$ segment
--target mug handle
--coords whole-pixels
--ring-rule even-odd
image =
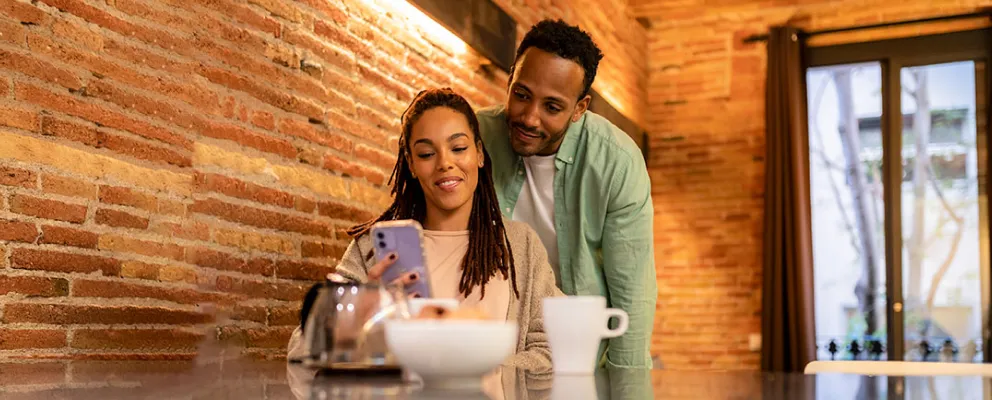
[[[609,308],[605,310],[607,317],[607,324],[614,316],[618,321],[618,326],[614,329],[606,329],[603,335],[604,338],[613,338],[621,336],[627,331],[629,323],[629,318],[627,313],[621,309]]]

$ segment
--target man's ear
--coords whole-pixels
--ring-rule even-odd
[[[591,96],[587,94],[587,95],[582,98],[577,104],[572,116],[571,121],[573,122],[577,122],[588,108],[591,102]]]

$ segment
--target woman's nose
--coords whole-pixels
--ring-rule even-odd
[[[451,155],[445,152],[438,152],[438,162],[437,167],[439,171],[445,171],[453,167],[452,159]]]

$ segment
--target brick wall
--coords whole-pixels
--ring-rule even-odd
[[[769,26],[790,21],[801,28],[812,30],[969,12],[992,3],[986,0],[945,1],[833,0],[722,2],[720,6],[704,0],[679,1],[635,0],[634,13],[653,22],[648,34],[649,73],[648,88],[651,147],[650,169],[654,192],[660,299],[653,349],[670,369],[758,369],[759,354],[748,350],[748,334],[760,333],[763,194],[765,45],[741,43],[745,36],[766,32]],[[888,29],[818,38],[810,43],[818,45],[973,28],[988,25],[984,20]]]
[[[180,358],[193,356],[200,341],[215,338],[247,346],[247,353],[264,357],[279,356],[297,319],[299,300],[309,284],[329,272],[349,241],[341,230],[382,210],[389,198],[384,186],[394,160],[399,114],[417,90],[431,86],[452,86],[478,106],[504,101],[505,73],[487,74],[478,55],[403,2],[391,0],[8,0],[0,2],[0,317],[0,358]],[[521,31],[542,16],[563,16],[587,25],[609,54],[596,84],[634,118],[644,118],[645,31],[631,19],[607,18],[626,2],[563,1],[542,2],[500,1],[521,23]]]

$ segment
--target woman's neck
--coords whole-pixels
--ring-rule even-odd
[[[448,211],[442,210],[428,205],[424,223],[424,228],[428,230],[441,231],[463,231],[468,230],[472,207],[471,208],[472,201],[465,206],[454,210]]]

